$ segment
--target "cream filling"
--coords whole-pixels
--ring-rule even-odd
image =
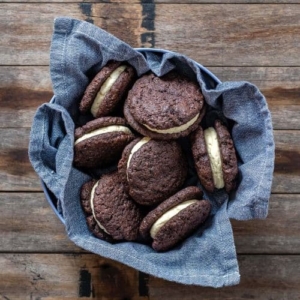
[[[114,132],[123,132],[127,134],[131,134],[132,133],[129,128],[119,125],[113,125],[109,126],[97,129],[89,133],[85,134],[81,137],[76,140],[74,145],[75,145],[85,140],[105,133]]]
[[[126,68],[128,66],[124,65],[121,65],[110,74],[110,75],[105,81],[101,87],[95,98],[91,107],[91,113],[95,118],[99,108],[99,107],[103,100],[106,95],[118,78],[121,74]]]
[[[128,158],[127,163],[127,171],[129,168],[131,159],[132,159],[133,154],[139,150],[142,146],[151,140],[151,138],[147,137],[145,137],[141,139],[132,149]],[[128,174],[127,177],[128,179]]]
[[[169,134],[178,133],[184,131],[189,128],[189,127],[195,123],[199,116],[199,112],[196,116],[186,123],[182,125],[175,127],[167,129],[158,129],[152,128],[149,126],[145,124],[141,124],[150,130],[158,133]]]
[[[220,150],[218,141],[217,134],[214,128],[211,127],[205,130],[204,131],[204,137],[210,162],[211,168],[212,170],[213,180],[215,187],[219,189],[224,187],[224,183],[222,167],[222,163]]]
[[[192,199],[194,200],[188,200],[183,202],[172,208],[161,216],[152,226],[150,232],[150,236],[154,239],[159,230],[172,218],[176,215],[181,211],[183,210],[194,203],[195,203],[199,200]]]
[[[109,234],[106,230],[97,219],[95,214],[94,207],[93,199],[94,199],[95,190],[97,186],[99,181],[97,181],[95,185],[93,187],[91,193],[90,199],[90,203],[93,215],[95,220],[99,227],[103,230],[108,234]]]

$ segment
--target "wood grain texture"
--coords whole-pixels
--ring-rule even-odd
[[[164,4],[156,6],[155,21],[155,47],[160,47],[184,53],[194,59],[205,65],[218,66],[298,66],[299,61],[296,49],[299,43],[300,21],[299,15],[300,9],[298,5],[258,5],[237,4],[229,5],[223,4],[215,5],[211,4],[195,5],[171,5]],[[188,23],[185,16],[189,16]],[[175,37],[176,41],[171,38]]]
[[[300,186],[300,150],[299,146],[300,144],[300,140],[298,140],[299,135],[299,131],[287,131],[283,130],[281,131],[275,131],[274,135],[276,147],[275,154],[275,162],[274,177],[272,189],[273,193],[300,193],[298,186]]]
[[[223,81],[238,81],[243,80],[248,81],[258,86],[267,99],[268,105],[271,112],[274,129],[300,129],[300,123],[298,119],[300,112],[300,67],[209,67],[210,70]],[[52,90],[48,66],[30,66],[10,67],[2,66],[0,69],[0,103],[1,107],[0,116],[0,128],[11,127],[31,127],[32,118],[38,106],[50,100],[52,96]]]
[[[45,199],[43,193],[0,193],[0,209],[1,213],[0,224],[0,252],[32,252],[36,253],[55,252],[63,253],[78,252],[86,252],[78,247],[69,240],[64,227],[58,219]],[[236,221],[232,220],[233,229],[237,253],[242,254],[296,254],[300,252],[300,234],[298,229],[300,226],[300,195],[288,195],[280,194],[278,195],[272,195],[270,201],[269,214],[266,220]]]
[[[241,277],[241,283],[236,286],[217,289],[183,285],[165,281],[157,278],[145,276],[141,278],[137,271],[115,262],[90,254],[75,254],[71,255],[57,254],[0,254],[0,261],[0,295],[1,299],[48,299],[77,299],[82,297],[100,299],[110,299],[114,300],[125,299],[148,299],[152,300],[171,299],[178,300],[187,299],[191,300],[196,299],[201,295],[201,299],[235,299],[280,300],[299,299],[300,289],[299,284],[300,256],[255,255],[239,256],[239,261]],[[139,288],[142,283],[145,289]]]
[[[99,4],[81,3],[64,5],[63,3],[48,3],[22,4],[22,8],[20,11],[20,4],[2,4],[0,10],[1,19],[0,20],[0,27],[2,34],[2,42],[0,46],[0,65],[49,65],[49,50],[53,26],[54,18],[58,16],[67,16],[88,21],[110,32],[135,47],[142,46],[151,46],[147,37],[148,30],[151,30],[151,19],[148,22],[149,8],[145,8],[140,4],[133,4],[127,5],[121,4],[97,3]],[[10,20],[14,18],[13,22]]]
[[[24,3],[20,12],[19,4],[3,3],[1,9],[0,28],[3,36],[0,51],[1,55],[0,60],[0,65],[47,65],[49,61],[48,52],[52,33],[53,17],[63,15],[90,21],[117,36],[134,47],[147,46],[169,49],[183,53],[205,65],[216,66],[299,66],[298,47],[300,39],[300,7],[296,4],[202,4],[195,5],[185,4],[161,4],[145,3],[141,4],[103,3],[71,3],[66,6],[62,3],[40,3],[36,4]]]
[[[41,191],[41,187],[38,178],[31,165],[28,158],[29,128],[0,128],[0,191]],[[300,152],[299,148],[300,142],[300,131],[296,130],[278,130],[273,132],[276,146],[275,157],[275,169],[272,190],[273,193],[300,193]]]
[[[28,154],[28,146],[30,129],[16,129],[0,129],[0,191],[16,191],[20,190],[24,191],[41,190],[40,182],[29,161]]]
[[[269,212],[267,218],[263,220],[240,221],[232,220],[233,229],[237,253],[243,254],[254,253],[259,254],[263,253],[270,254],[295,254],[300,253],[300,239],[298,236],[300,217],[300,194],[272,194],[269,203]]]
[[[206,299],[216,299],[239,300],[244,299],[267,300],[265,299],[280,300],[299,299],[300,292],[299,288],[300,260],[300,256],[254,255],[242,255],[238,256],[241,278],[240,284],[236,286],[217,289],[180,285],[151,277],[149,281],[150,300],[168,299],[177,300],[187,299],[191,300]]]
[[[31,127],[34,114],[36,110],[42,103],[49,102],[53,95],[50,77],[49,67],[0,67],[0,103],[1,107],[0,116],[0,127],[20,128],[21,127]]]
[[[114,300],[121,299],[145,299],[139,296],[138,281],[138,272],[130,268],[115,262],[90,254],[85,255],[69,254],[0,254],[0,299],[28,300],[35,299],[79,299],[83,298],[106,299],[110,299]]]
[[[0,252],[85,252],[68,239],[64,226],[58,219],[45,199],[44,193],[0,193],[0,209],[1,213],[0,224]]]

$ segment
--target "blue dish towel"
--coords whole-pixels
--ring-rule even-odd
[[[38,108],[34,118],[30,137],[29,156],[34,169],[58,200],[58,206],[63,216],[68,236],[76,244],[84,249],[123,263],[143,272],[168,280],[188,284],[217,287],[239,284],[240,277],[232,229],[229,218],[244,220],[256,218],[263,218],[267,216],[274,164],[274,145],[271,118],[265,98],[254,85],[247,82],[232,82],[216,83],[192,60],[182,55],[174,53],[160,53],[152,51],[139,52],[120,40],[90,23],[68,18],[57,18],[55,22],[50,57],[50,68],[54,94],[53,101],[44,104]],[[213,206],[212,214],[205,225],[183,243],[166,253],[157,253],[148,246],[132,242],[111,244],[96,238],[89,232],[79,200],[80,186],[91,178],[72,166],[73,154],[74,130],[78,114],[79,102],[91,78],[111,59],[126,61],[134,67],[139,76],[150,70],[160,76],[175,68],[198,80],[207,103],[212,107],[221,111],[233,123],[232,134],[239,158],[239,177],[237,190],[228,196],[223,190],[213,194],[204,194],[210,200]]]

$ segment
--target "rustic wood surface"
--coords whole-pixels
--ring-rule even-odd
[[[0,53],[0,282],[0,300],[29,299],[132,299],[258,299],[289,300],[300,299],[300,89],[300,11],[299,0],[140,0],[91,0],[14,0],[0,0],[0,30],[1,34]],[[169,49],[189,56],[207,67],[223,81],[238,80],[247,80],[257,85],[265,95],[272,115],[276,152],[274,176],[268,219],[232,222],[241,275],[241,282],[238,286],[216,289],[181,285],[149,276],[119,263],[89,253],[73,244],[67,237],[65,229],[46,201],[38,178],[28,160],[28,146],[30,129],[33,116],[38,106],[50,100],[53,95],[49,73],[49,50],[54,18],[63,15],[73,17],[91,22],[109,31],[134,47],[152,47]]]
[[[71,3],[67,5],[60,3],[23,3],[3,3],[0,8],[3,16],[0,20],[2,39],[0,46],[0,65],[47,65],[49,61],[49,48],[52,30],[53,18],[60,15],[70,16],[90,21],[115,35],[135,47],[152,47],[169,49],[183,53],[207,66],[293,66],[299,64],[298,48],[300,40],[300,6],[289,4],[187,4],[161,4],[145,3],[141,4],[105,3]]]
[[[3,268],[0,269],[0,299],[52,299],[85,299],[90,298],[115,300],[124,299],[140,300],[145,299],[196,299],[257,299],[261,300],[270,299],[299,299],[300,290],[299,281],[299,273],[300,255],[294,255],[266,255],[240,255],[238,259],[242,278],[240,285],[218,289],[182,285],[155,278],[136,271],[118,263],[92,254],[1,254],[0,263]],[[20,282],[24,283],[22,287],[22,297],[20,297]]]

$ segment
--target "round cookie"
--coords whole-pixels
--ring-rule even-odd
[[[218,120],[216,120],[214,126],[204,130],[200,127],[191,134],[191,141],[192,151],[195,163],[196,170],[201,183],[207,191],[212,192],[216,189],[225,188],[226,192],[228,193],[234,189],[236,185],[236,179],[238,172],[237,158],[233,142],[228,129]]]
[[[81,100],[79,108],[80,112],[84,114],[91,112],[95,118],[106,116],[112,112],[131,86],[136,76],[135,71],[132,67],[124,63],[119,62],[115,61],[109,61],[100,71],[94,78],[88,86]]]
[[[142,205],[152,205],[157,204],[167,198],[171,195],[178,191],[184,182],[187,175],[187,164],[185,156],[182,151],[181,147],[177,141],[170,141],[154,140],[147,137],[136,139],[126,146],[122,154],[122,158],[119,162],[118,167],[119,172],[129,194],[136,202]]]
[[[205,112],[204,99],[198,84],[181,75],[174,71],[172,71],[161,77],[158,77],[152,73],[143,76],[136,81],[129,92],[124,105],[124,115],[130,126],[143,135],[158,139],[168,140],[186,136],[196,128],[200,122]]]
[[[87,217],[87,223],[89,227],[95,235],[103,239],[124,240],[133,241],[138,239],[139,227],[142,217],[141,211],[134,201],[127,194],[117,172],[104,175],[97,181],[95,180],[83,185],[81,193],[81,203]]]
[[[84,167],[89,168],[106,166],[119,159],[125,146],[134,139],[134,136],[130,129],[127,127],[124,119],[117,117],[102,117],[89,122],[83,126],[76,129],[75,132],[74,155],[74,165],[77,167]]]
[[[166,251],[173,247],[186,238],[201,224],[206,220],[210,212],[211,206],[210,202],[206,200],[201,200],[203,195],[202,191],[197,186],[191,186],[180,191],[160,204],[143,219],[140,226],[140,233],[143,238],[152,240],[152,248],[157,251]]]

